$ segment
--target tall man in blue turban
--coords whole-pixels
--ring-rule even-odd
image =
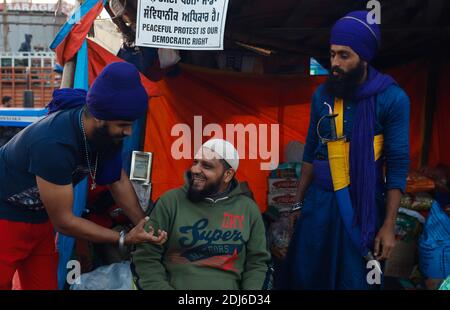
[[[310,123],[304,153],[302,174],[297,193],[297,202],[294,207],[302,209],[286,259],[284,267],[282,287],[292,289],[369,289],[379,287],[373,272],[375,264],[367,264],[368,258],[365,254],[371,253],[379,262],[389,258],[395,243],[395,224],[401,196],[405,189],[409,160],[409,98],[390,76],[382,74],[370,65],[380,45],[380,30],[378,25],[369,23],[366,11],[354,11],[338,20],[331,29],[330,50],[331,71],[328,80],[316,90],[312,100]],[[348,190],[349,206],[341,206],[338,194],[340,180],[334,175],[341,175],[349,180],[343,187]],[[336,167],[330,164],[339,156],[329,142],[345,136],[342,140],[343,165]],[[329,114],[339,114],[334,123],[330,121]]]
[[[158,236],[144,230],[146,220],[131,183],[122,168],[120,156],[123,139],[131,134],[133,121],[140,117],[146,112],[148,97],[136,68],[131,64],[120,62],[107,65],[96,79],[88,92],[77,89],[59,89],[54,92],[52,101],[49,105],[49,115],[24,129],[0,149],[0,289],[11,289],[13,275],[17,270],[22,289],[57,289],[57,257],[55,250],[53,228],[64,234],[96,242],[113,243],[121,245],[148,242],[159,244],[165,243],[167,234],[160,230]],[[97,184],[108,185],[114,199],[136,226],[127,234],[102,227],[82,218],[76,217],[72,214],[73,194],[73,186],[82,180],[87,175],[91,175],[93,187]]]

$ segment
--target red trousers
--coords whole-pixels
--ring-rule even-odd
[[[58,256],[55,247],[55,240],[53,226],[49,221],[41,224],[33,224],[20,222],[16,222],[0,219],[0,290],[12,290],[14,274],[17,272],[19,283],[19,288],[15,282],[13,287],[28,290],[44,290],[57,289],[57,274]]]

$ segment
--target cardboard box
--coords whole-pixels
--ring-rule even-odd
[[[268,205],[271,206],[278,208],[281,211],[286,211],[290,210],[291,206],[296,202],[296,195],[295,191],[294,193],[284,192],[286,193],[270,193],[268,196]]]
[[[268,179],[268,183],[269,193],[280,193],[285,192],[294,193],[298,190],[297,189],[299,182],[297,179],[289,178],[276,178],[272,179]]]

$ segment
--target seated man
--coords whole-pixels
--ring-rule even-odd
[[[206,142],[198,152],[187,176],[187,182],[183,187],[168,191],[160,198],[150,216],[149,226],[167,231],[169,237],[166,244],[162,246],[149,244],[138,245],[133,255],[132,269],[136,286],[141,289],[267,289],[271,281],[270,255],[266,246],[265,226],[258,208],[254,201],[250,199],[235,178],[239,162],[237,150],[228,142],[220,139],[213,139]]]

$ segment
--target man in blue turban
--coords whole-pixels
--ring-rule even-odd
[[[409,98],[390,76],[382,74],[370,65],[380,46],[381,38],[379,26],[368,22],[367,11],[354,11],[338,20],[332,28],[330,42],[330,74],[327,81],[317,89],[312,99],[310,124],[304,152],[302,174],[297,193],[297,203],[293,206],[301,211],[285,262],[283,272],[282,287],[292,289],[367,289],[378,288],[382,278],[373,264],[368,264],[368,256],[361,253],[371,253],[381,263],[390,256],[395,243],[395,223],[402,193],[405,189],[409,160]],[[329,141],[344,136],[342,152],[345,164],[337,169],[331,164],[339,154],[329,147]],[[350,208],[342,208],[337,193],[341,184],[335,174],[339,174],[348,180],[344,188],[349,190]],[[335,124],[329,120],[330,108],[336,115]]]
[[[167,236],[165,232],[158,230],[159,236],[154,236],[153,231],[145,232],[144,226],[147,219],[140,206],[132,185],[121,165],[120,152],[124,138],[131,135],[133,121],[145,114],[147,108],[148,96],[141,83],[140,76],[135,66],[121,61],[106,66],[96,79],[88,92],[77,89],[59,89],[54,92],[52,102],[48,105],[49,113],[46,117],[24,129],[0,149],[0,289],[11,289],[13,275],[17,270],[22,289],[57,289],[57,258],[54,242],[54,228],[61,233],[95,242],[114,243],[120,246],[145,242],[160,244],[164,243]],[[82,180],[86,176],[90,176],[94,189],[96,184],[108,185],[114,199],[135,226],[128,234],[108,229],[82,218],[75,217],[72,212],[73,196],[73,186]]]

